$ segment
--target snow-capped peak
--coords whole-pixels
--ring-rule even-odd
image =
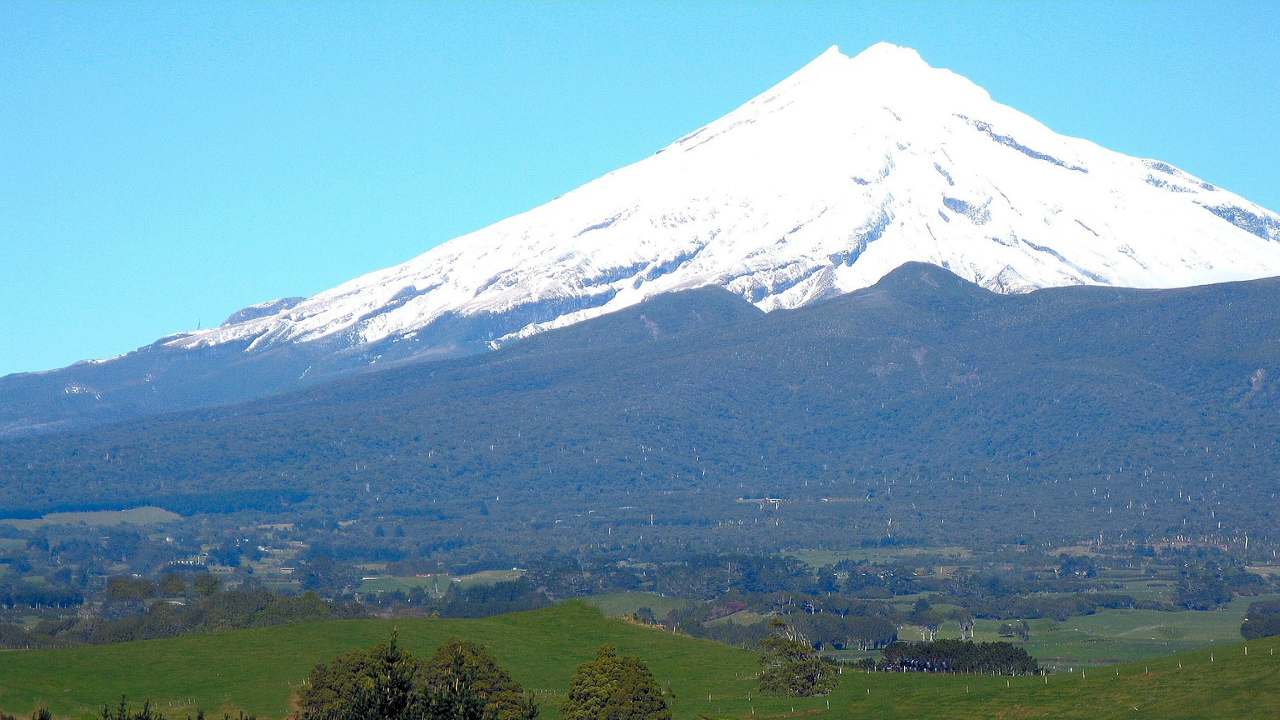
[[[198,347],[235,341],[255,350],[284,342],[334,340],[343,348],[391,342],[413,347],[409,354],[461,352],[618,310],[658,293],[717,283],[767,310],[795,307],[835,293],[866,287],[906,261],[930,261],[1000,293],[1071,284],[1165,287],[1280,274],[1280,217],[1163,162],[1133,158],[1052,131],[1024,114],[993,101],[985,90],[952,71],[930,67],[914,50],[881,42],[850,58],[833,46],[795,73],[728,114],[674,141],[656,154],[606,175],[533,210],[449,241],[404,264],[365,275],[314,297],[169,341],[172,347]]]

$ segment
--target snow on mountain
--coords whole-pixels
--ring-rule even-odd
[[[406,263],[360,277],[308,299],[255,306],[219,327],[168,339],[170,348],[196,348],[248,342],[248,352],[276,345],[325,339],[347,349],[410,341],[423,350],[450,351],[502,342],[623,308],[658,293],[717,283],[766,310],[789,308],[870,285],[906,261],[932,262],[1000,293],[1074,284],[1167,287],[1280,275],[1280,216],[1163,162],[1129,157],[1080,139],[1058,135],[1032,118],[992,100],[985,90],[957,74],[927,65],[914,50],[881,43],[851,58],[832,47],[790,77],[728,114],[634,164],[621,168],[535,209],[449,241]]]

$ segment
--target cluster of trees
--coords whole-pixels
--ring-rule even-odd
[[[930,642],[899,642],[891,645],[883,651],[881,663],[870,663],[872,669],[894,671],[969,673],[997,673],[1015,675],[1038,673],[1039,668],[1034,658],[1023,648],[1004,642],[976,642],[956,640],[939,640]]]
[[[822,613],[788,618],[790,622],[807,638],[814,649],[821,650],[828,648],[837,650],[854,649],[863,651],[882,648],[897,640],[897,625],[885,617],[878,616],[850,615],[843,616],[829,613]]]
[[[31,609],[52,608],[70,608],[84,603],[84,595],[80,590],[70,587],[31,582],[23,579],[11,579],[0,575],[0,608],[8,609],[23,608]]]
[[[432,613],[445,617],[475,618],[536,609],[550,605],[552,601],[544,590],[534,585],[529,579],[522,577],[518,579],[488,583],[479,583],[465,587],[447,581],[443,597],[435,597],[423,587],[414,587],[406,591],[399,589],[368,594],[361,597],[361,603],[390,609],[411,608],[419,612]]]
[[[330,662],[316,666],[299,692],[294,720],[534,720],[539,710],[531,698],[482,647],[462,641],[448,642],[424,663],[402,649],[394,635],[388,642],[340,656]]]
[[[482,646],[456,639],[445,644],[430,658],[422,662],[401,648],[394,635],[389,642],[343,655],[313,669],[298,695],[294,720],[536,720],[540,711],[533,699]],[[671,720],[667,699],[648,668],[637,658],[619,655],[611,646],[602,647],[594,660],[580,665],[574,673],[561,714],[566,720]]]
[[[716,620],[743,610],[782,619],[814,649],[878,649],[896,641],[900,614],[888,603],[855,599],[838,595],[816,596],[788,593],[743,594],[733,593],[712,603],[693,603],[671,610],[660,620],[651,613],[637,613],[637,620],[676,629],[691,635],[715,640],[740,647],[755,648],[776,633],[770,621],[763,619],[750,623]]]
[[[517,580],[475,585],[468,587],[451,587],[439,605],[440,615],[447,617],[480,617],[535,609],[547,606],[551,603],[545,592],[537,588],[527,579],[522,577]]]
[[[801,634],[780,619],[776,618],[771,621],[772,633],[762,643],[760,683],[761,690],[768,694],[802,697],[827,694],[834,689],[838,681],[839,667],[832,661],[819,655]]]
[[[1002,637],[1016,637],[1023,642],[1027,642],[1030,638],[1030,626],[1024,619],[1019,621],[1002,623],[998,630],[998,635]]]
[[[1257,594],[1263,591],[1266,585],[1263,577],[1250,573],[1237,565],[1222,565],[1213,561],[1200,565],[1186,567],[1181,571],[1176,588],[1176,602],[1180,607],[1192,610],[1212,610],[1229,603],[1235,594]]]
[[[946,583],[938,599],[945,603],[962,607],[976,617],[991,619],[1051,618],[1061,620],[1074,616],[1091,615],[1104,608],[1139,608],[1139,602],[1131,595],[1106,591],[1106,583],[1096,580],[1100,561],[1096,558],[1061,555],[1049,575],[1028,572],[998,572],[962,573]]]
[[[992,619],[1031,619],[1050,618],[1061,621],[1073,616],[1090,616],[1102,609],[1128,609],[1140,606],[1132,595],[1115,593],[1081,593],[1068,595],[1034,595],[1002,597],[957,598],[953,596],[944,596],[944,602],[963,606],[979,618]]]
[[[292,596],[274,593],[260,586],[222,590],[211,576],[201,575],[191,587],[178,578],[166,577],[158,583],[132,578],[114,580],[109,583],[102,611],[96,615],[83,617],[75,616],[45,619],[29,630],[15,624],[0,624],[0,648],[55,647],[78,644],[101,644],[168,637],[194,632],[254,627],[363,615],[360,607],[327,601],[310,592]],[[162,589],[176,592],[174,596],[157,597],[154,593]]]

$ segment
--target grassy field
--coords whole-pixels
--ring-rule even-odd
[[[165,509],[156,507],[140,507],[117,511],[101,511],[52,513],[37,519],[0,519],[0,523],[21,529],[28,530],[47,525],[82,525],[98,527],[127,524],[134,525],[153,525],[177,521],[182,517]]]
[[[46,702],[58,716],[89,717],[100,703],[113,701],[122,691],[135,699],[151,698],[170,715],[198,706],[208,709],[240,709],[275,718],[287,713],[289,695],[313,664],[343,651],[385,639],[394,627],[408,648],[423,655],[450,636],[467,637],[488,645],[519,681],[537,693],[547,718],[553,720],[574,667],[592,656],[597,645],[607,642],[648,661],[660,683],[672,690],[675,718],[911,718],[915,720],[985,718],[1133,718],[1204,719],[1280,717],[1280,639],[1251,642],[1247,657],[1241,644],[1226,644],[1144,663],[1032,678],[1009,678],[846,672],[832,697],[793,700],[761,697],[754,691],[755,657],[745,651],[611,620],[582,602],[547,609],[480,620],[413,619],[337,621],[68,650],[0,653],[0,709],[25,713]]]
[[[752,625],[769,619],[769,616],[748,610],[744,610],[709,621],[707,625],[725,624],[730,623],[744,625]]]
[[[659,620],[672,610],[685,607],[690,601],[678,598],[671,598],[651,593],[641,592],[617,592],[583,598],[585,602],[597,608],[608,617],[621,617],[629,615],[644,607],[650,608]]]
[[[406,593],[419,586],[432,595],[438,597],[443,596],[451,583],[451,576],[445,573],[435,573],[421,576],[392,576],[374,577],[363,579],[360,584],[359,591],[367,593],[375,593],[401,591]]]
[[[1277,596],[1238,597],[1228,606],[1219,610],[1204,612],[1195,611],[1165,612],[1145,610],[1103,610],[1091,616],[1073,617],[1061,622],[1047,619],[1029,621],[1032,639],[1023,645],[1041,664],[1054,670],[1132,662],[1198,648],[1217,643],[1234,643],[1240,640],[1239,630],[1248,605],[1258,600]],[[1008,640],[997,635],[1001,621],[978,620],[975,629],[975,640]],[[944,638],[959,637],[956,623],[944,624],[938,636]],[[899,634],[903,639],[919,640],[919,633],[908,626]]]
[[[416,587],[421,587],[434,596],[440,597],[446,593],[451,584],[467,587],[517,580],[523,575],[523,570],[513,570],[484,571],[460,576],[452,576],[446,573],[438,573],[415,576],[395,576],[373,577],[362,580],[359,590],[369,593],[401,591],[406,593]]]

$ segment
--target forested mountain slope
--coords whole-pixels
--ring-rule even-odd
[[[135,421],[82,432],[0,442],[0,508],[8,515],[69,507],[155,504],[186,512],[292,505],[350,512],[477,520],[450,531],[467,535],[615,507],[657,507],[668,522],[707,527],[726,517],[737,497],[854,498],[889,515],[900,501],[895,532],[937,533],[942,521],[972,523],[982,508],[1019,511],[987,530],[1011,537],[1028,532],[1089,533],[1096,523],[1156,534],[1185,528],[1229,534],[1263,530],[1273,520],[1274,474],[1280,463],[1278,279],[1168,290],[1073,287],[1010,296],[991,293],[933,265],[907,264],[870,288],[801,309],[762,314],[741,299],[717,288],[661,296],[627,310],[471,358],[392,369],[265,401]],[[838,511],[833,503],[814,509],[813,520]]]

